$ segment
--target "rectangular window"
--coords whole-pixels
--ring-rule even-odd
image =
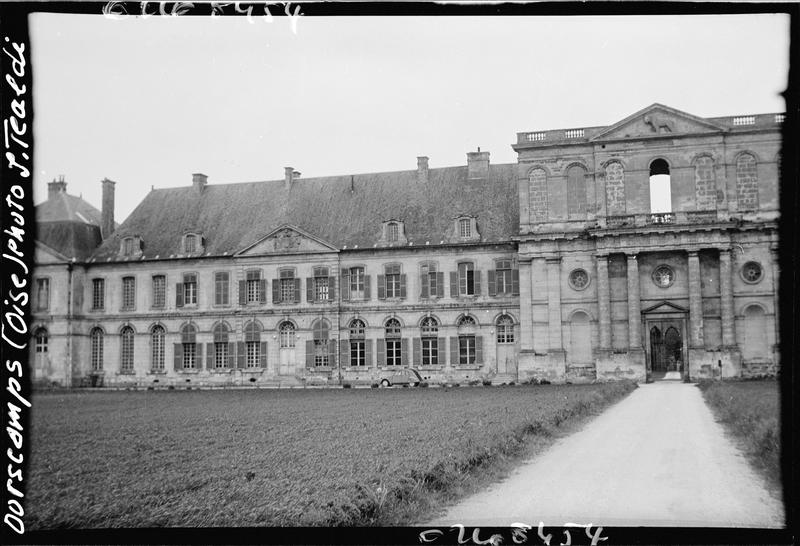
[[[166,300],[166,296],[165,292],[166,288],[166,279],[164,275],[156,275],[152,277],[153,301],[153,308],[161,308],[165,307]]]
[[[401,297],[400,282],[401,273],[399,264],[385,266],[385,274],[386,298],[398,297],[397,298]]]
[[[183,369],[195,369],[196,365],[196,345],[193,343],[183,343]]]
[[[365,296],[365,271],[364,267],[351,267],[349,273],[350,299],[363,299]]]
[[[259,341],[247,341],[246,344],[246,368],[254,368],[259,367],[260,354],[259,353]]]
[[[215,272],[215,305],[222,306],[230,304],[229,295],[229,272]]]
[[[246,303],[257,303],[261,300],[260,287],[261,273],[260,269],[246,272]]]
[[[392,340],[386,339],[386,366],[401,366],[401,339],[396,339]]]
[[[314,301],[327,301],[329,294],[329,286],[328,277],[315,277],[314,280]]]
[[[196,250],[196,235],[186,235],[184,240],[185,252],[188,253],[194,253]]]
[[[399,225],[394,222],[387,224],[387,240],[390,242],[397,242],[399,238]]]
[[[459,224],[460,238],[467,238],[471,237],[471,219],[460,219]]]
[[[328,358],[327,339],[318,339],[314,341],[314,365],[318,367],[324,366],[328,366]]]
[[[438,365],[438,338],[426,338],[422,337],[422,365],[428,366],[429,365]]]
[[[93,291],[92,294],[92,310],[100,310],[104,309],[104,279],[99,278],[97,279],[93,279],[92,284]]]
[[[49,307],[49,289],[50,285],[49,278],[40,278],[36,280],[36,287],[37,289],[36,294],[37,310],[47,310]]]
[[[228,353],[228,342],[215,342],[214,345],[215,354],[214,355],[214,367],[218,369],[227,367]]]
[[[459,364],[464,365],[470,365],[476,363],[475,337],[471,335],[463,335],[459,337]]]
[[[122,280],[122,310],[131,310],[135,309],[135,277],[124,277]]]
[[[508,260],[503,260],[496,263],[495,279],[496,285],[496,294],[512,294],[512,275],[511,262]]]
[[[184,305],[190,305],[197,304],[197,275],[194,273],[188,273],[183,276],[184,301]]]
[[[460,263],[458,266],[459,288],[459,295],[475,295],[474,268],[474,264],[470,263]]]
[[[433,298],[439,295],[439,288],[437,281],[437,268],[435,263],[425,263],[421,265],[421,298]]]
[[[366,366],[365,353],[365,340],[359,340],[357,341],[350,341],[350,366]]]
[[[280,270],[280,302],[290,302],[294,301],[294,289],[295,285],[294,280],[294,270]]]

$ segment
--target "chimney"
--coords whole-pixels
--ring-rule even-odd
[[[474,179],[487,178],[489,169],[489,152],[481,152],[479,146],[476,152],[467,152],[468,174],[468,179]]]
[[[103,239],[107,239],[113,233],[115,228],[114,223],[114,202],[115,182],[106,178],[101,181],[102,187],[101,229],[101,234]]]
[[[64,180],[64,176],[60,175],[57,181],[55,178],[52,182],[48,183],[48,200],[55,198],[57,194],[61,192],[66,193],[66,183]]]
[[[428,163],[429,158],[426,156],[417,156],[417,183],[428,183],[428,174],[429,170]]]
[[[208,176],[204,174],[200,173],[193,173],[192,176],[193,187],[198,193],[202,192],[207,183]]]
[[[285,167],[285,189],[288,190],[291,188],[293,180],[300,176],[300,172],[295,171],[293,167]]]

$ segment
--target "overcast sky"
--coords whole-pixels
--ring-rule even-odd
[[[294,167],[305,177],[416,169],[416,155],[429,155],[431,168],[465,164],[468,150],[490,150],[493,164],[517,161],[511,146],[520,131],[612,124],[656,101],[703,117],[785,111],[781,93],[787,85],[789,24],[787,15],[568,17],[414,17],[300,18],[295,35],[286,17],[248,21],[242,17],[185,17],[109,20],[101,16],[37,14],[30,17],[35,94],[35,202],[46,198],[46,182],[63,173],[70,192],[100,208],[100,179],[116,180],[116,220],[121,223],[152,187],[190,186],[192,172],[206,173],[210,184],[282,179],[285,165]]]

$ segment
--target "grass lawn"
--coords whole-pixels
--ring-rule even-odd
[[[730,433],[735,437],[750,461],[767,481],[770,489],[781,498],[780,445],[780,387],[777,380],[702,382],[698,385],[703,391],[704,397],[716,416]]]
[[[519,453],[537,441],[626,396],[636,385],[626,382],[593,385],[426,389],[262,390],[39,393],[34,399],[26,524],[27,529],[186,526],[335,525],[382,525],[407,524],[427,515],[437,494],[458,495],[463,483],[477,480],[496,462]]]

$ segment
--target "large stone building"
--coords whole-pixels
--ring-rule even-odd
[[[656,103],[613,125],[518,133],[516,164],[491,165],[488,152],[468,152],[466,167],[429,168],[426,156],[417,158],[417,170],[305,179],[288,167],[282,180],[213,185],[200,173],[183,187],[153,190],[119,227],[113,222],[114,182],[104,179],[102,212],[67,193],[64,180],[50,183],[48,200],[37,207],[38,232],[31,353],[37,382],[67,385],[279,385],[374,383],[397,367],[412,366],[431,382],[544,379],[555,382],[630,378],[641,381],[675,375],[686,378],[770,375],[777,372],[777,215],[782,113],[704,119]]]

